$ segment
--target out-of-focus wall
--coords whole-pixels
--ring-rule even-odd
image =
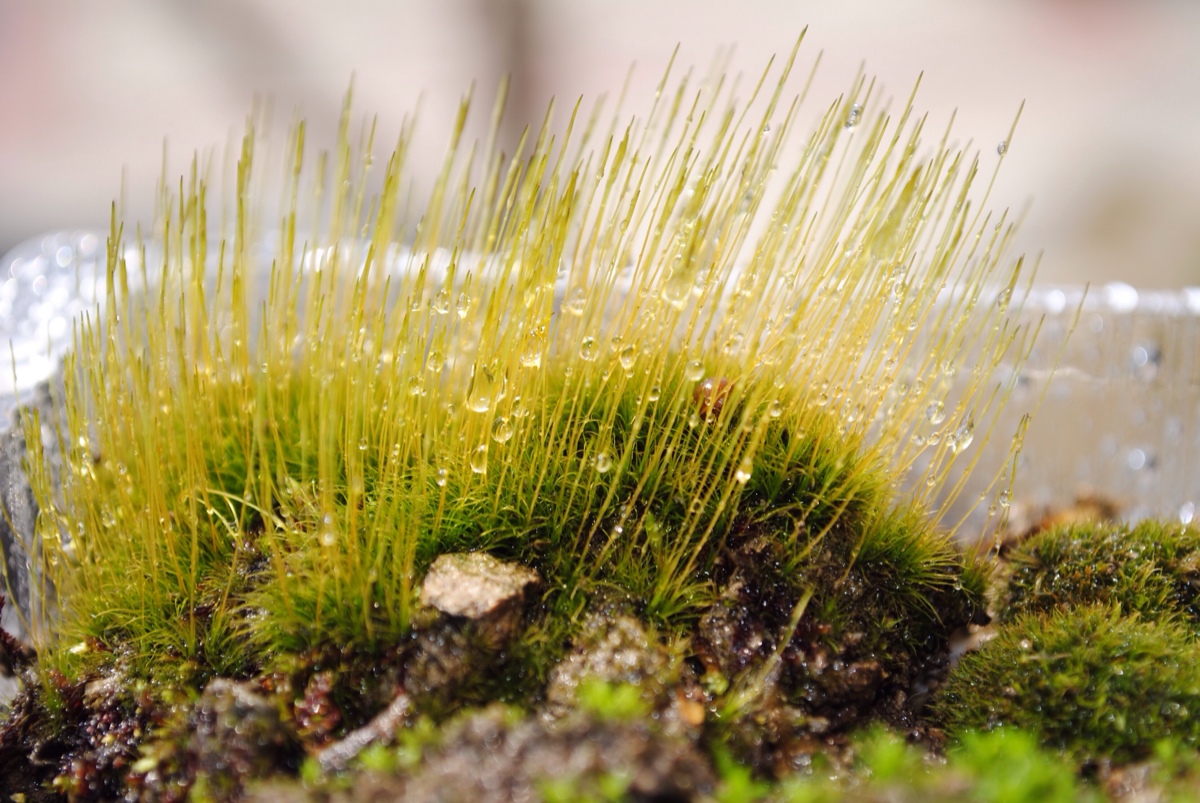
[[[568,105],[579,95],[618,94],[632,60],[639,62],[624,109],[644,110],[677,42],[679,65],[705,69],[721,46],[736,45],[730,67],[754,77],[771,53],[786,54],[806,24],[810,28],[800,58],[803,71],[824,50],[810,102],[814,113],[847,87],[861,64],[901,101],[924,70],[916,106],[930,111],[930,125],[938,131],[957,107],[956,131],[961,140],[975,139],[987,163],[1023,99],[1027,104],[991,204],[1019,209],[1033,200],[1016,248],[1044,252],[1041,280],[1060,282],[1123,280],[1144,287],[1200,286],[1200,3],[1184,0],[1034,0],[982,3],[942,0],[803,2],[796,0],[571,0],[355,0],[218,0],[165,3],[160,0],[0,0],[0,252],[46,229],[104,226],[124,170],[129,214],[147,219],[167,140],[172,172],[182,171],[196,148],[217,154],[238,134],[255,95],[271,98],[280,130],[298,107],[311,121],[314,140],[329,141],[352,73],[358,112],[378,114],[382,137],[393,138],[403,117],[421,99],[422,146],[413,162],[418,174],[431,175],[458,100],[473,81],[485,109],[502,74],[514,76],[507,137],[513,143],[523,123],[538,124],[552,94]]]

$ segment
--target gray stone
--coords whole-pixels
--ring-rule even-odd
[[[640,622],[627,614],[601,612],[590,616],[574,649],[551,671],[546,694],[548,706],[559,714],[574,707],[577,688],[584,680],[599,680],[607,683],[636,685],[650,695],[661,693],[664,686],[662,677],[667,670],[668,658],[650,638]]]
[[[522,604],[526,588],[541,581],[537,572],[517,564],[503,562],[484,552],[441,554],[431,566],[423,582],[420,597],[422,603],[448,615],[478,620],[492,617],[514,604]]]
[[[57,483],[62,464],[56,429],[61,410],[62,378],[60,373],[50,381],[41,383],[21,403],[21,408],[11,412],[5,429],[0,432],[0,553],[3,557],[5,587],[9,598],[15,604],[6,606],[0,616],[0,627],[28,644],[32,636],[27,625],[39,626],[47,624],[53,603],[53,590],[47,587],[40,565],[40,549],[35,530],[39,510],[24,469],[27,452],[22,411],[35,415],[40,423],[42,450],[53,482]]]

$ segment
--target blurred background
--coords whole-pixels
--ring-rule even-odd
[[[211,0],[200,2],[149,0],[0,0],[0,252],[47,230],[107,226],[110,202],[125,188],[128,214],[148,220],[165,153],[170,172],[183,171],[195,150],[218,154],[237,135],[255,98],[269,98],[280,130],[300,112],[311,121],[313,140],[330,141],[345,90],[354,75],[357,112],[378,115],[383,142],[394,139],[404,115],[420,104],[421,147],[411,164],[420,182],[436,171],[456,105],[474,82],[479,105],[476,132],[482,131],[500,76],[512,76],[505,137],[511,148],[525,124],[539,125],[551,96],[560,99],[562,120],[577,97],[617,96],[636,61],[623,111],[643,113],[677,44],[677,66],[706,69],[720,49],[733,46],[730,67],[754,81],[770,54],[786,55],[805,26],[810,28],[798,61],[800,78],[823,50],[808,107],[815,114],[848,87],[861,65],[901,104],[924,72],[915,107],[928,111],[936,133],[957,109],[954,131],[960,144],[972,140],[982,153],[987,173],[1022,101],[1025,109],[990,205],[1029,211],[1016,246],[1021,252],[1045,251],[1039,280],[1066,283],[1124,281],[1145,288],[1200,285],[1200,4],[1194,0],[842,0],[838,3],[707,0],[352,0]]]

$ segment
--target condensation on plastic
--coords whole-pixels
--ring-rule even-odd
[[[1067,287],[1036,288],[1024,299],[1018,321],[1042,327],[1038,341],[1016,380],[1015,389],[955,506],[942,521],[967,520],[959,535],[968,540],[987,529],[988,484],[1007,461],[1011,434],[1018,430],[1022,414],[1036,406],[1018,462],[1012,496],[1013,510],[1028,517],[1093,498],[1116,506],[1126,520],[1165,515],[1189,523],[1200,505],[1200,288],[1148,293],[1120,283],[1084,290]],[[100,313],[104,295],[105,236],[94,231],[57,232],[24,244],[0,259],[0,347],[11,343],[12,370],[0,371],[0,420],[7,421],[21,394],[51,376],[72,344],[74,323],[84,314]],[[138,275],[139,250],[125,248],[130,275]],[[400,253],[388,262],[400,266],[413,264]],[[448,258],[433,259],[435,273]]]
[[[1017,517],[1031,519],[1090,499],[1115,507],[1124,520],[1135,521],[1153,516],[1192,521],[1200,504],[1200,287],[1174,291],[1144,291],[1119,282],[1089,289],[1065,287],[1035,288],[1025,300],[1018,320],[1034,325],[1041,319],[1041,333],[996,427],[996,435],[985,447],[979,463],[992,468],[1003,461],[1010,442],[999,433],[1016,432],[1023,412],[1036,407],[1018,459],[1012,498]],[[985,472],[981,470],[961,498],[962,503],[978,500]]]

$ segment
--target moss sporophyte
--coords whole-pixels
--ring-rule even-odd
[[[138,694],[128,709],[220,710],[214,679],[253,680],[309,753],[366,723],[402,688],[417,689],[419,632],[432,632],[418,590],[439,554],[480,552],[537,572],[520,634],[482,673],[456,675],[456,696],[414,694],[414,708],[438,719],[495,701],[537,709],[572,651],[612,641],[613,622],[629,620],[630,638],[659,655],[639,676],[647,707],[674,706],[723,751],[773,774],[806,736],[836,734],[867,718],[905,723],[911,695],[945,659],[949,633],[982,613],[986,570],[953,546],[954,522],[941,522],[932,501],[953,501],[1015,379],[1035,333],[1012,322],[1029,273],[1003,255],[1013,227],[970,193],[990,159],[951,147],[949,130],[929,139],[910,99],[893,115],[863,78],[828,106],[810,131],[796,131],[802,105],[784,94],[795,51],[776,78],[769,69],[741,102],[726,76],[663,83],[647,116],[622,123],[576,105],[558,137],[547,123],[512,156],[462,143],[465,101],[433,192],[414,214],[405,172],[414,130],[406,123],[388,160],[373,159],[374,126],[358,150],[348,101],[335,151],[312,158],[299,123],[286,153],[282,211],[258,174],[262,145],[252,125],[241,146],[230,198],[216,214],[207,170],[197,161],[179,182],[164,182],[155,227],[134,239],[115,217],[109,242],[105,308],[79,322],[56,435],[62,467],[46,465],[32,414],[26,424],[46,587],[59,609],[38,630],[40,687],[70,708],[73,690],[115,671]],[[582,684],[591,708],[641,711],[612,673]],[[163,739],[131,748],[143,780],[185,761]],[[171,733],[188,715],[150,715],[139,735]],[[1002,467],[991,487],[999,499],[1011,477]],[[610,712],[606,727],[632,727]]]

